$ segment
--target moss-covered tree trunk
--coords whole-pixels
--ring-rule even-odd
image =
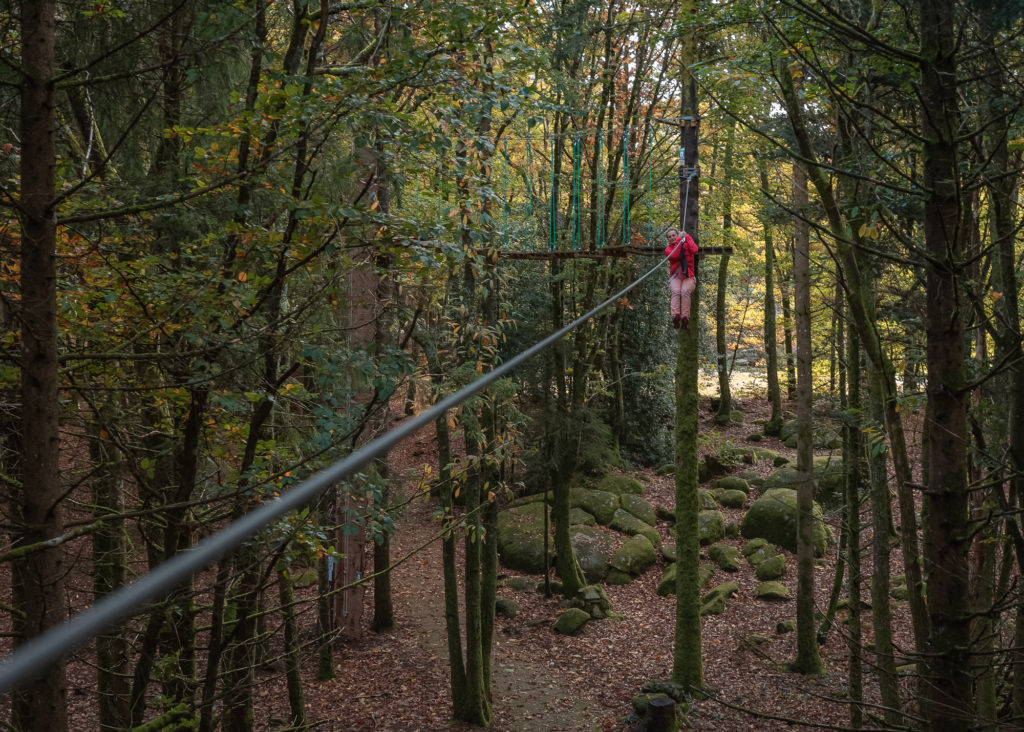
[[[763,315],[764,319],[764,339],[766,355],[767,383],[767,396],[771,406],[771,415],[764,427],[764,433],[768,435],[778,435],[781,429],[782,421],[781,393],[778,372],[778,354],[775,286],[775,257],[773,237],[773,229],[765,210],[763,225],[765,248],[765,291]],[[758,168],[761,187],[767,197],[770,191],[767,170],[767,163],[763,156],[758,156]]]
[[[99,471],[92,487],[94,517],[104,520],[92,533],[93,566],[93,591],[97,599],[108,594],[123,584],[127,575],[127,560],[128,540],[123,521],[112,517],[124,512],[123,472],[124,468],[119,453],[105,434],[108,419],[114,416],[116,409],[102,409],[96,419],[88,425],[90,458]],[[125,669],[130,667],[128,638],[116,627],[96,637],[96,661],[99,725],[104,732],[120,730],[130,725],[128,698],[130,690]]]
[[[845,362],[841,361],[839,379],[840,384],[841,406],[848,414],[843,431],[843,453],[845,504],[847,540],[847,560],[849,611],[847,630],[849,653],[848,685],[851,705],[850,712],[851,728],[860,729],[863,723],[863,664],[861,587],[862,583],[861,552],[860,496],[863,481],[862,456],[863,441],[858,414],[861,407],[861,358],[859,341],[855,333],[851,331],[845,354]]]
[[[280,562],[277,569],[278,593],[280,603],[283,629],[283,649],[290,714],[289,725],[295,729],[302,729],[306,723],[304,698],[301,674],[301,649],[299,638],[294,589],[289,568]]]
[[[677,330],[677,351],[675,375],[675,485],[677,562],[675,631],[672,680],[696,691],[703,687],[699,568],[697,445],[698,429],[698,403],[697,380],[699,354],[698,345],[700,289],[699,268],[695,259],[696,286],[691,298],[690,328]],[[681,168],[680,209],[681,224],[699,245],[699,183],[694,174],[698,165],[698,109],[696,83],[689,69],[697,61],[696,28],[686,27],[681,41],[682,95],[681,117],[693,119],[694,124],[683,126],[681,143],[683,155]],[[678,7],[679,16],[689,22],[696,9],[695,0],[684,0]]]
[[[850,311],[863,351],[882,379],[884,425],[897,482],[897,493],[900,510],[900,538],[908,589],[915,643],[919,649],[928,645],[929,617],[924,601],[924,591],[915,502],[911,486],[913,478],[899,404],[894,370],[887,352],[883,347],[874,314],[866,305],[861,266],[855,254],[863,248],[850,246],[846,233],[852,231],[854,244],[859,244],[857,229],[844,217],[835,198],[830,180],[819,165],[810,165],[809,172],[828,219],[832,235],[836,238],[837,251],[847,283]],[[801,156],[806,160],[816,161],[816,155],[792,79],[788,73],[779,74],[780,88]]]
[[[779,284],[782,303],[785,363],[786,369],[786,389],[787,399],[792,400],[796,398],[796,373],[793,343],[792,304],[790,280],[782,274],[780,267],[779,276]],[[787,250],[791,251],[791,247],[787,246]]]
[[[719,404],[715,420],[716,424],[727,424],[731,421],[732,403],[727,354],[726,326],[727,322],[727,293],[729,254],[722,254],[719,259],[716,301],[716,364],[719,386]],[[722,225],[723,245],[728,245],[732,226],[733,168],[733,159],[736,130],[736,123],[730,123],[727,135],[724,154],[724,182]]]
[[[811,308],[810,299],[809,224],[800,217],[804,215],[808,202],[806,169],[802,163],[793,162],[793,192],[794,208],[799,213],[795,225],[793,276],[797,358],[797,469],[800,477],[797,489],[797,655],[791,667],[797,672],[813,674],[821,673],[823,669],[818,648],[814,614],[814,540],[815,518],[813,510],[814,482],[812,465],[813,453]]]

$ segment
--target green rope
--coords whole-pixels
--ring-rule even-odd
[[[526,207],[527,233],[529,244],[531,250],[535,249],[533,211],[533,167],[531,142],[527,138],[526,145],[527,167],[527,186]]]
[[[629,125],[625,127],[623,138],[624,184],[623,201],[623,221],[622,225],[623,241],[624,246],[630,245],[630,223],[629,219],[630,207],[630,183],[629,160]]]
[[[604,169],[601,157],[601,146],[603,137],[603,133],[598,133],[596,141],[596,157],[598,172],[598,208],[597,215],[598,219],[597,232],[598,241],[597,248],[603,248],[605,241],[605,223],[604,216],[605,200],[604,177]]]
[[[572,223],[573,227],[573,236],[572,247],[574,250],[579,249],[581,245],[580,214],[580,180],[581,176],[580,159],[580,149],[581,145],[580,136],[576,135],[573,140],[573,188],[572,195],[573,219]]]
[[[510,164],[508,153],[508,142],[506,138],[503,142],[504,167],[503,186],[503,241],[505,249],[508,249],[509,238],[508,229],[509,210],[508,187],[508,172]]]
[[[647,201],[648,215],[648,239],[652,238],[654,229],[653,218],[653,198],[652,194],[653,180],[653,151],[651,146],[652,142],[650,133],[647,134],[647,152],[649,160],[648,169]]]
[[[549,225],[548,230],[549,246],[549,250],[554,251],[556,247],[556,234],[557,202],[555,196],[555,168],[554,164],[555,146],[554,138],[552,136],[550,146],[550,160],[552,161],[551,182],[549,192]]]

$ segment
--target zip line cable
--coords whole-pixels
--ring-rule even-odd
[[[221,556],[238,547],[268,525],[307,504],[333,485],[350,476],[367,463],[385,453],[406,438],[431,423],[439,416],[480,392],[559,340],[631,291],[668,261],[667,256],[643,275],[577,319],[423,412],[304,481],[272,502],[263,504],[192,547],[150,570],[134,582],[107,594],[90,607],[19,647],[0,662],[0,694],[10,692],[22,682],[34,676],[66,654],[94,637],[119,621],[136,613],[147,603],[161,597],[192,575],[210,565]]]

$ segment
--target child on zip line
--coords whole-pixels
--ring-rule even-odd
[[[675,329],[688,330],[690,311],[690,299],[695,287],[694,256],[698,250],[696,243],[686,232],[671,227],[664,232],[668,243],[664,251],[670,262],[670,298],[672,322]]]

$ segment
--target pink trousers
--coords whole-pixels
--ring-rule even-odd
[[[670,292],[671,314],[673,318],[680,317],[690,318],[690,299],[695,287],[695,279],[691,277],[683,279],[676,277],[670,277]]]

